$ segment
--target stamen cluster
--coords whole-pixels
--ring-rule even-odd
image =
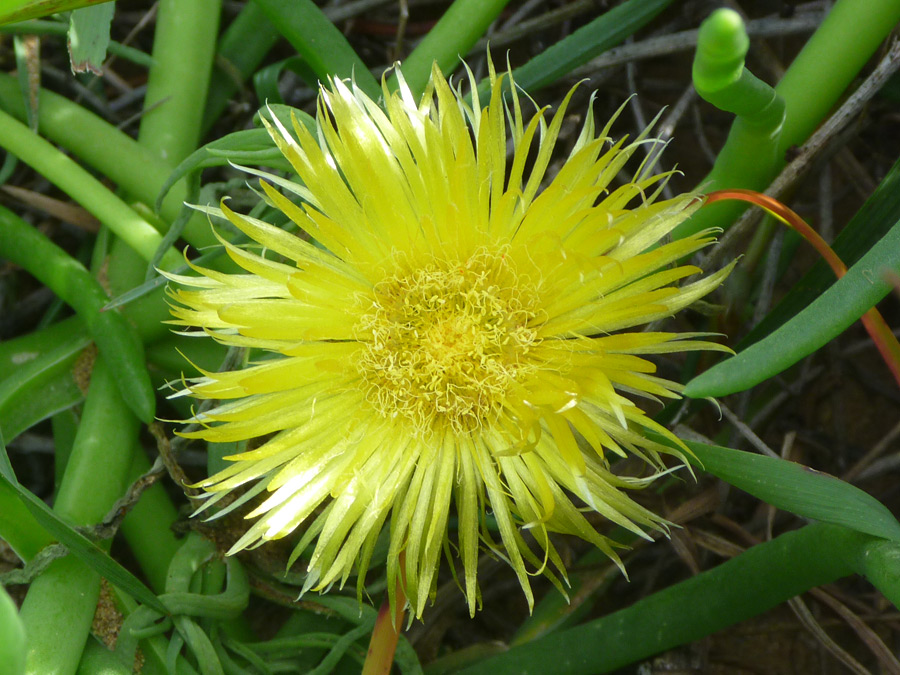
[[[371,310],[360,321],[361,330],[370,337],[358,361],[359,371],[366,383],[367,398],[385,418],[403,417],[410,421],[419,433],[429,433],[446,426],[455,431],[468,431],[481,426],[499,413],[509,386],[536,366],[526,358],[538,339],[529,323],[535,319],[536,294],[526,281],[518,277],[501,248],[500,253],[483,250],[456,265],[442,260],[396,274],[376,285]]]

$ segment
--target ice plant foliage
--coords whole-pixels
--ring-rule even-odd
[[[316,135],[295,121],[290,131],[276,119],[267,129],[300,178],[297,183],[258,170],[265,199],[303,230],[299,236],[233,211],[224,203],[206,212],[226,219],[260,245],[252,251],[221,242],[245,274],[227,274],[196,267],[199,276],[171,275],[174,322],[227,345],[250,348],[257,361],[241,371],[209,373],[188,381],[184,393],[217,402],[194,419],[203,427],[183,435],[212,442],[255,440],[222,471],[198,484],[208,492],[207,508],[240,486],[248,490],[236,504],[257,498],[248,517],[254,521],[230,554],[303,529],[293,560],[302,555],[307,571],[305,589],[321,590],[357,574],[360,590],[378,537],[388,527],[387,588],[401,580],[413,613],[420,617],[434,589],[442,556],[459,575],[471,613],[479,603],[476,569],[481,548],[509,561],[531,605],[529,575],[545,573],[559,585],[566,572],[550,535],[572,533],[596,545],[619,564],[613,541],[599,534],[583,514],[590,510],[641,536],[666,527],[665,520],[630,499],[628,491],[643,487],[666,470],[661,455],[683,455],[644,437],[645,429],[673,436],[646,415],[634,400],[677,397],[679,385],[657,377],[645,355],[719,347],[698,335],[643,331],[638,327],[677,312],[720,285],[727,269],[682,286],[677,283],[701,270],[676,262],[713,241],[709,232],[661,245],[664,236],[701,206],[696,194],[657,200],[663,177],[642,165],[631,180],[615,188],[611,183],[648,135],[612,142],[609,124],[597,134],[590,113],[565,163],[551,179],[548,168],[573,89],[549,120],[544,109],[527,118],[513,83],[503,104],[503,75],[491,71],[492,104],[466,103],[435,68],[428,90],[418,103],[404,82],[379,105],[348,82],[335,80],[319,94]],[[613,474],[609,460],[630,456],[645,460],[649,470],[636,477]],[[456,516],[455,535],[447,534],[451,513]]]

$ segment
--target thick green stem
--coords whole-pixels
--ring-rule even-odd
[[[160,3],[154,37],[154,63],[150,71],[145,106],[137,142],[165,164],[177,164],[195,150],[199,141],[200,126],[211,70],[221,4],[221,0],[196,0],[190,3],[165,0]],[[118,240],[113,243],[109,269],[110,285],[116,295],[136,287],[144,278],[134,255]],[[145,301],[132,310],[150,315],[152,321],[162,321],[165,315],[164,306]]]
[[[45,675],[49,673],[64,675],[75,673],[90,631],[100,589],[100,576],[75,557],[69,556],[53,561],[31,585],[20,612],[27,638],[26,675]]]
[[[738,117],[711,173],[698,184],[705,190],[744,188],[762,191],[785,165],[785,153],[791,146],[801,146],[828,113],[874,52],[900,19],[900,0],[839,0],[788,69],[773,92],[784,102],[784,124],[763,131],[752,118]],[[739,39],[732,39],[737,28],[732,21],[716,21],[713,27],[724,31],[701,31],[697,57],[703,52],[724,64],[742,62],[747,46]],[[710,227],[728,227],[746,206],[722,203],[700,211],[673,232],[674,238],[683,237]],[[751,97],[765,90],[757,87],[738,88],[734,91]],[[702,94],[709,89],[702,70],[697,89]]]
[[[102,308],[108,300],[106,293],[81,264],[72,258],[35,228],[27,224],[5,208],[0,208],[0,254],[23,267],[49,287],[78,313],[107,362],[120,376],[118,382],[125,400],[135,413],[146,422],[152,421],[155,409],[155,396],[144,362],[142,344],[132,328],[118,312],[103,312]]]
[[[770,542],[756,546],[727,562],[639,601],[630,607],[592,622],[521,645],[462,671],[467,675],[507,672],[545,672],[590,674],[608,672],[673,647],[693,641],[765,611],[809,589],[861,570],[861,562],[870,550],[877,550],[884,540],[833,525],[818,524],[785,534]]]
[[[879,540],[859,551],[855,566],[856,571],[866,577],[896,608],[900,608],[900,542],[895,541]]]
[[[155,100],[163,102],[143,118],[137,142],[164,162],[179,162],[196,148],[210,75],[221,6],[220,0],[204,0],[189,3],[166,0],[160,6],[154,38],[154,64],[151,69],[146,104],[149,110]],[[123,533],[155,590],[163,589],[169,563],[179,545],[169,527],[177,515],[162,487],[157,485],[146,492],[122,525]],[[108,267],[109,281],[115,295],[131,289],[143,280],[143,273],[134,263],[134,255],[118,239],[113,245]],[[140,307],[132,308],[157,325],[166,317],[165,305],[157,295],[152,301],[146,298]],[[142,453],[131,470],[132,479],[149,468]]]
[[[143,148],[130,137],[102,119],[73,102],[55,93],[41,89],[38,122],[40,134],[67,149],[88,165],[113,181],[126,193],[142,203],[153,205],[162,186],[177,163],[165,163],[148,149]],[[26,109],[15,77],[0,73],[0,106],[21,121],[26,121]],[[182,236],[197,248],[216,244],[205,218],[198,214],[186,226]],[[160,213],[165,221],[171,223],[176,219],[186,195],[185,183],[178,182],[164,200]]]
[[[162,239],[157,231],[126,204],[80,166],[49,143],[7,113],[0,111],[0,145],[27,163],[67,194],[123,239],[147,261],[151,260]],[[170,249],[162,261],[163,266],[172,269],[182,264],[182,258],[175,249]]]
[[[177,164],[198,147],[200,128],[214,55],[221,5],[221,0],[162,0],[159,5],[153,51],[154,65],[150,71],[145,100],[145,113],[141,121],[139,139],[142,145],[149,147],[165,162]]]
[[[115,381],[120,375],[109,368],[105,360],[98,358],[95,362],[81,423],[65,474],[54,504],[54,511],[78,525],[90,525],[101,520],[124,491],[127,476],[132,464],[132,451],[139,424],[119,396]],[[102,467],[103,480],[98,480],[98,467]]]
[[[138,502],[123,521],[120,529],[153,589],[158,593],[164,590],[170,561],[181,544],[170,528],[178,514],[163,486],[158,483],[145,490]],[[132,464],[129,473],[129,480],[134,480],[151,468],[142,448],[138,445],[135,449]]]
[[[455,0],[438,22],[427,34],[402,64],[403,76],[417,98],[424,90],[430,78],[433,63],[436,62],[442,73],[451,72],[461,64],[460,57],[469,51],[507,4],[509,0]],[[396,75],[391,80],[391,88],[396,88]]]
[[[76,675],[131,675],[134,671],[120,662],[115,653],[107,649],[95,639],[91,638],[86,643],[83,655]]]
[[[731,187],[740,182],[764,183],[775,174],[779,161],[777,142],[782,132],[785,116],[785,104],[772,87],[755,77],[743,64],[750,44],[742,19],[736,11],[723,8],[716,11],[701,25],[692,72],[694,85],[700,96],[720,109],[737,115],[727,142],[718,155],[713,168],[701,184],[708,191]],[[719,218],[727,217],[734,205],[723,203],[709,206],[710,213],[705,220],[708,226]]]
[[[880,45],[900,21],[900,0],[840,0],[834,4],[825,20],[813,35],[776,86],[775,91],[785,102],[786,116],[782,133],[778,139],[777,153],[781,158],[790,147],[801,144],[818,126]]]
[[[112,374],[100,358],[95,363],[81,424],[54,507],[56,513],[78,525],[89,525],[100,521],[123,491],[132,459],[132,450],[139,423],[121,399]],[[31,585],[21,611],[28,641],[27,672],[37,675],[74,673],[87,638],[99,593],[99,575],[72,555],[54,561]]]
[[[54,463],[54,492],[58,491],[73,447],[80,419],[76,412],[70,408],[59,412],[51,418],[53,440],[55,448]]]
[[[12,488],[6,483],[0,480],[0,536],[24,562],[28,562],[43,548],[53,541],[51,536],[40,526]]]
[[[692,72],[693,82],[697,91],[703,98],[722,110],[734,113],[756,128],[764,129],[771,138],[775,138],[779,133],[784,120],[784,105],[771,87],[754,76],[743,64],[749,47],[749,39],[739,13],[723,8],[716,11],[701,25]]]

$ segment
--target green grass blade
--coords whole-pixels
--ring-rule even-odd
[[[805,517],[836,525],[842,525],[859,532],[894,540],[900,538],[900,525],[883,504],[854,486],[796,463],[720,447],[688,442],[697,459],[698,467],[747,492],[777,507]],[[549,594],[537,605],[533,614],[521,626],[511,642],[512,646],[529,642],[551,632],[567,628],[592,607],[604,588],[618,571],[610,569],[591,572],[590,596],[584,594],[581,575],[571,575],[570,604],[558,594]],[[590,568],[600,563],[600,556],[591,551],[576,566]],[[655,437],[664,444],[666,439]]]
[[[574,69],[623,41],[645,25],[671,4],[674,0],[629,0],[605,13],[555,44],[514,71],[516,83],[530,93],[556,81]],[[479,87],[480,95],[484,86],[484,96],[489,95],[489,88],[482,83]]]
[[[720,447],[688,442],[690,448],[698,459],[697,466],[731,484],[777,507],[805,517],[836,525],[842,525],[866,534],[897,540],[900,535],[900,524],[880,502],[854,486],[796,463]],[[555,630],[568,627],[594,605],[593,599],[601,596],[603,588],[618,571],[610,569],[591,572],[591,596],[585,596],[581,588],[582,578],[577,574],[571,575],[571,604],[558,594],[548,594],[536,607],[533,615],[522,624],[512,641],[512,645],[523,644]],[[599,565],[601,557],[592,551],[577,563],[579,568]]]
[[[260,6],[269,20],[291,44],[304,59],[323,84],[329,76],[344,78],[354,77],[358,86],[375,101],[381,96],[381,88],[344,36],[311,0],[295,0],[289,3],[282,0],[254,0]]]
[[[41,500],[19,483],[12,469],[1,433],[0,435],[0,482],[17,493],[19,497],[40,525],[61,543],[75,556],[96,572],[142,603],[166,615],[167,609],[152,591],[93,542],[73,528],[56,514]]]
[[[835,239],[832,246],[835,252],[848,266],[852,266],[888,232],[892,226],[900,220],[900,160],[898,160],[872,194]],[[794,286],[782,300],[738,345],[739,350],[749,346],[771,333],[812,302],[829,287],[835,283],[835,275],[824,261],[819,261]]]
[[[772,505],[800,516],[836,525],[840,525],[859,532],[900,542],[900,524],[886,507],[870,495],[856,487],[837,478],[794,462],[727,448],[685,441],[698,460],[697,466],[730,484]]]
[[[696,377],[687,384],[683,394],[692,398],[725,395],[746,390],[785,370],[821,347],[842,332],[891,291],[888,284],[881,276],[887,270],[900,270],[900,220],[837,282],[788,322],[767,337]]]

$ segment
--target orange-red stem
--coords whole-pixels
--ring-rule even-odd
[[[822,237],[790,208],[770,196],[750,190],[733,188],[716,191],[706,196],[706,204],[730,199],[743,201],[758,205],[784,224],[794,229],[812,245],[831,268],[839,280],[847,271],[847,267]],[[900,345],[877,308],[872,307],[863,316],[861,320],[874,343],[900,386]]]
[[[385,599],[379,611],[370,641],[366,658],[361,675],[389,675],[392,667],[397,644],[404,619],[406,598],[400,578],[397,578],[395,606],[392,614],[388,597]],[[405,568],[405,550],[400,555],[399,565],[401,570]]]

